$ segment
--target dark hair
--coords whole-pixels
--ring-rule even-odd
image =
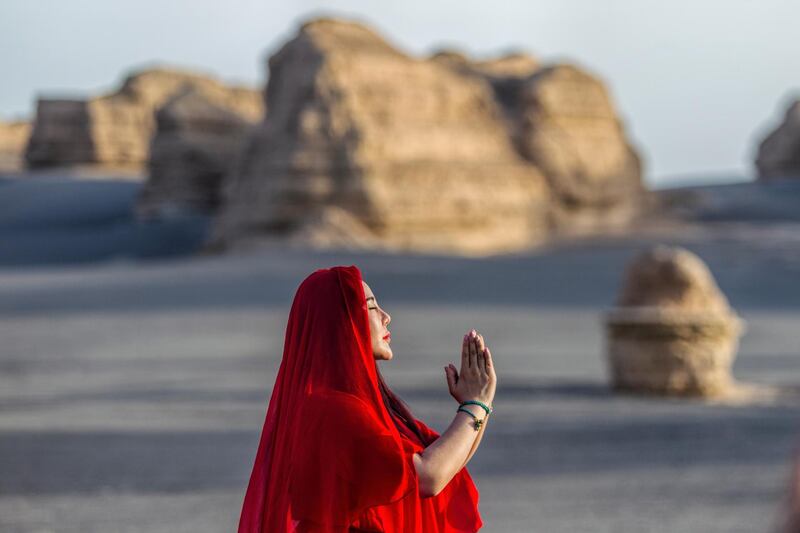
[[[384,404],[389,412],[394,415],[393,419],[396,425],[398,419],[418,437],[421,443],[426,446],[429,444],[423,436],[418,427],[408,405],[388,387],[381,373],[376,360],[376,370],[379,388]]]

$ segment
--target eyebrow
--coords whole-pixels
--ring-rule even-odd
[[[367,301],[371,299],[374,300],[375,300],[374,296],[371,296],[366,298]]]

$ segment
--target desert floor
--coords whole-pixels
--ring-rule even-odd
[[[422,419],[441,432],[455,415],[456,404],[447,391],[442,366],[458,360],[462,334],[474,327],[483,333],[493,352],[500,377],[495,410],[481,447],[468,466],[480,492],[484,532],[767,532],[778,524],[793,450],[799,445],[796,386],[800,383],[800,232],[796,223],[715,224],[667,242],[683,244],[705,259],[747,326],[733,370],[738,380],[783,387],[787,395],[768,401],[722,404],[614,395],[607,390],[602,312],[612,305],[627,262],[637,250],[665,238],[638,236],[574,241],[529,252],[479,259],[345,252],[313,252],[275,248],[249,254],[110,261],[81,264],[16,265],[8,248],[0,275],[0,524],[2,532],[234,532],[282,348],[285,323],[296,286],[315,268],[356,263],[392,319],[394,360],[380,364],[388,381]],[[7,192],[6,205],[16,208],[16,219],[0,217],[0,234],[22,237],[35,229],[13,230],[13,220],[31,220]]]

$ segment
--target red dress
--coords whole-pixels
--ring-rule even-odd
[[[436,497],[421,498],[412,454],[425,449],[418,437],[405,424],[396,424],[379,391],[377,364],[372,351],[367,306],[359,269],[354,266],[319,269],[307,277],[297,290],[287,324],[283,355],[271,396],[239,522],[239,533],[347,533],[360,530],[393,533],[475,533],[482,525],[477,507],[478,493],[466,469],[462,469]],[[440,435],[411,415],[409,423],[416,426],[427,443]]]
[[[397,532],[397,524],[402,520],[411,519],[414,523],[414,531],[429,533],[473,533],[479,530],[483,523],[478,511],[479,494],[466,467],[463,467],[438,495],[426,498],[421,497],[417,489],[405,498],[395,503],[368,508],[352,525],[352,532]],[[415,434],[400,424],[401,432],[404,438],[406,454],[420,453],[424,448]],[[438,433],[417,419],[418,425],[426,437],[430,436],[439,437]]]

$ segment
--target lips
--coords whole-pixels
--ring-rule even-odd
[[[386,335],[382,338],[385,340],[390,341],[391,339],[391,335],[390,333]]]

